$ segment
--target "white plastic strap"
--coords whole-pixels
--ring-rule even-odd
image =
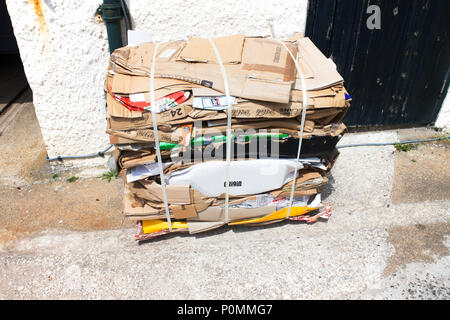
[[[157,119],[156,115],[157,113],[155,100],[154,89],[154,78],[156,58],[157,51],[158,47],[158,43],[155,43],[154,51],[152,61],[150,77],[150,93],[151,107],[152,119],[154,134],[155,145],[157,153],[158,166],[159,166],[161,184],[164,204],[166,215],[167,220],[169,228],[169,232],[172,232],[171,220],[166,191],[165,175],[164,175],[160,148],[159,143],[159,137],[157,125]]]
[[[226,168],[225,191],[225,222],[228,223],[229,221],[229,176],[231,156],[231,122],[232,118],[231,113],[231,109],[229,89],[226,72],[222,62],[222,60],[215,44],[214,41],[209,38],[208,39],[212,46],[214,50],[217,60],[218,60],[224,83],[227,105],[227,130],[226,134],[227,138],[226,157]]]
[[[299,134],[299,142],[297,156],[296,164],[296,168],[294,174],[290,196],[288,209],[286,219],[289,218],[294,197],[295,188],[300,157],[302,143],[303,137],[303,133],[306,115],[307,103],[307,94],[304,76],[297,62],[296,56],[295,58],[292,53],[286,45],[286,44],[281,41],[277,39],[278,42],[283,45],[283,46],[287,51],[291,57],[300,76],[302,88],[303,96],[303,106],[302,111],[301,126]]]

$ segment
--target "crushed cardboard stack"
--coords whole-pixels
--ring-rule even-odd
[[[295,169],[303,103],[301,82],[294,63],[289,54],[279,42],[270,38],[236,35],[213,39],[226,71],[231,99],[232,131],[232,160],[230,164],[228,222],[224,214],[225,186],[225,155],[227,120],[227,107],[223,77],[214,50],[207,39],[192,38],[187,41],[175,41],[159,44],[156,54],[154,81],[155,109],[172,231],[198,233],[225,225],[259,225],[285,220]],[[169,228],[165,207],[156,152],[150,101],[150,72],[155,47],[155,43],[143,43],[137,46],[118,48],[111,56],[105,86],[107,101],[107,132],[116,148],[116,161],[125,185],[123,212],[126,218],[137,220],[136,239],[143,240],[167,233]],[[322,204],[318,188],[327,183],[326,175],[339,155],[335,147],[347,127],[341,122],[350,104],[350,97],[343,86],[343,81],[332,62],[321,53],[307,37],[295,36],[283,41],[296,58],[304,76],[307,93],[307,107],[302,144],[300,165],[295,184],[295,193],[289,219],[312,222],[329,216],[331,208]]]

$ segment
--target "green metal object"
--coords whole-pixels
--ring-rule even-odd
[[[121,25],[121,21],[123,18],[123,13],[121,5],[120,0],[103,0],[103,4],[98,7],[96,14],[101,16],[106,26],[109,46],[110,54],[117,48],[123,47],[122,30]]]

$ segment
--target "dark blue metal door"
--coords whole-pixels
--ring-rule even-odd
[[[450,57],[449,21],[450,13],[450,0],[386,0],[382,1],[356,0],[309,0],[306,34],[322,51],[327,57],[332,57],[345,81],[346,88],[353,97],[352,105],[344,121],[348,126],[397,125],[421,125],[434,123],[448,88]],[[377,5],[380,10],[380,29],[368,29],[367,20],[373,16],[373,12],[367,12],[367,8],[372,5]]]

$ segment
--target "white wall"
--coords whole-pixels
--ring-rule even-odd
[[[435,123],[435,126],[443,129],[446,131],[450,132],[450,87],[447,92],[445,100],[444,100],[440,111],[438,115],[438,117]]]
[[[44,0],[41,4],[45,23],[39,23],[38,16],[32,1],[24,0],[7,0],[6,2],[28,81],[33,92],[33,101],[49,157],[60,155],[79,155],[99,151],[110,143],[105,133],[106,126],[105,121],[103,83],[109,54],[105,26],[95,21],[94,14],[99,1]],[[92,162],[103,162],[105,159],[96,159]]]
[[[6,0],[27,77],[33,92],[33,101],[46,145],[49,157],[60,155],[78,155],[100,151],[110,143],[105,133],[106,125],[105,121],[103,84],[109,54],[105,24],[97,22],[94,16],[95,11],[102,0]],[[203,0],[128,0],[133,23],[136,30],[150,31],[157,41],[180,39],[192,36],[216,36],[243,33],[248,35],[257,34],[271,34],[270,22],[276,37],[288,37],[294,32],[304,32],[306,22],[307,0],[270,1],[266,0],[223,0],[219,1]],[[45,24],[40,23],[33,3],[41,4]],[[94,165],[104,163],[104,159],[98,158],[80,162],[84,166]]]
[[[288,37],[294,32],[304,32],[306,23],[307,5],[307,0],[287,0],[283,1],[263,0],[250,0],[246,1],[228,0],[146,0],[130,0],[130,12],[135,23],[135,30],[148,30],[152,32],[155,40],[160,41],[171,40],[195,36],[211,37],[239,33],[251,35],[271,34],[270,20],[276,37]]]

